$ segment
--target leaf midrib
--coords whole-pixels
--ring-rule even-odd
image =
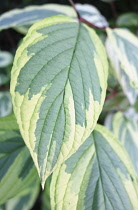
[[[67,76],[67,80],[66,80],[63,92],[63,100],[61,101],[64,101],[65,96],[65,92],[66,86],[69,80],[69,76],[71,67],[74,57],[77,46],[78,41],[80,33],[81,24],[79,22],[78,25],[79,23],[78,31],[76,37],[76,39],[73,52],[72,55],[69,67]],[[51,147],[49,146],[48,150],[47,159],[50,151],[49,147],[50,148]],[[64,128],[63,139],[65,135],[65,130]],[[66,123],[66,113],[65,115],[65,125]],[[47,164],[46,163],[45,170],[46,173],[47,167],[46,168]],[[51,145],[51,141],[50,140],[49,145]],[[39,147],[38,145],[38,149],[39,151]],[[52,138],[51,139],[52,141]],[[40,144],[40,141],[39,142]]]

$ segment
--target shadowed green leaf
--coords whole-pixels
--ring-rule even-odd
[[[6,84],[9,80],[9,78],[6,74],[2,73],[1,72],[0,70],[0,85],[2,85]]]
[[[11,130],[19,130],[19,128],[14,114],[11,114],[11,115],[4,117],[0,118],[0,130],[8,130],[6,131]]]
[[[8,200],[4,206],[4,209],[2,210],[28,210],[32,209],[32,208],[36,201],[39,191],[39,182],[37,181],[31,188],[28,193],[27,192],[24,196],[20,197],[17,197],[16,199],[16,197],[9,200]]]
[[[120,15],[117,19],[117,23],[116,21],[117,26],[130,27],[137,27],[138,25],[138,14],[136,13],[127,13]]]
[[[9,91],[0,91],[0,117],[4,117],[11,114],[12,110],[12,106],[11,97]]]
[[[50,189],[51,177],[50,175],[46,181],[45,188],[42,194],[42,209],[40,210],[51,210],[50,195]]]
[[[13,56],[10,52],[6,51],[0,51],[0,68],[6,67],[7,66],[11,64],[13,60]]]

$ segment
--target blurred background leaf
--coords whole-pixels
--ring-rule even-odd
[[[10,114],[11,114],[12,110],[12,106],[11,97],[9,91],[2,91],[4,92],[0,91],[0,117],[4,117]]]

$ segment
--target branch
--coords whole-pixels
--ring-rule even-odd
[[[70,3],[74,9],[77,15],[79,22],[80,20],[80,15],[76,8],[75,3],[74,4],[73,0],[69,0]]]
[[[84,23],[94,28],[105,31],[105,29],[108,27],[99,27],[90,22],[85,19],[81,17],[80,18],[80,22]]]
[[[114,92],[112,93],[108,96],[106,97],[105,101],[109,100],[115,97],[118,93],[119,92]]]

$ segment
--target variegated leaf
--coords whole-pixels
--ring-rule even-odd
[[[0,16],[0,30],[13,27],[18,27],[30,24],[32,24],[37,21],[45,18],[60,14],[67,15],[72,17],[76,17],[76,15],[73,8],[70,6],[61,5],[57,4],[44,4],[46,5],[34,6],[29,6],[22,9],[16,9],[9,11],[5,13]]]
[[[109,132],[104,126],[97,125],[95,129],[90,136],[76,152],[58,168],[54,171],[50,187],[51,206],[51,210],[58,210],[62,209],[71,210],[104,210],[102,209],[111,210],[128,210],[126,209],[132,210],[137,209],[138,205],[138,186],[137,177],[135,173],[134,169],[128,157],[126,152],[120,143],[111,132]]]
[[[119,59],[121,64],[121,68],[125,71],[128,76],[130,83],[133,88],[138,89],[138,50],[138,38],[129,31],[126,29],[114,29],[114,30],[107,28],[107,34],[113,49],[114,49]]]
[[[138,175],[138,125],[135,121],[130,118],[126,117],[125,114],[124,114],[120,112],[115,113],[117,114],[112,114],[108,115],[105,121],[105,126],[111,130],[115,135],[122,143],[126,149],[129,155],[137,173]]]
[[[81,16],[82,17],[88,21],[94,24],[98,27],[108,27],[108,23],[105,17],[101,15],[101,14],[97,8],[89,4],[78,4],[80,3],[76,4],[76,8]]]
[[[84,24],[81,24],[70,18],[63,16],[56,16],[42,20],[32,26],[16,54],[12,71],[11,86],[11,91],[14,110],[24,140],[30,151],[41,178],[43,186],[46,179],[57,165],[59,165],[79,147],[91,133],[95,126],[103,105],[106,91],[108,67],[105,51],[100,40],[93,30]]]
[[[10,117],[2,118],[0,120],[2,119],[5,125],[4,129],[0,124],[0,179],[0,204],[4,203],[11,198],[16,197],[14,196],[19,197],[24,195],[29,192],[30,192],[31,187],[32,187],[39,182],[37,173],[32,160],[30,156],[30,154],[19,132],[19,130],[9,130],[9,124],[6,129],[6,122],[10,123]],[[11,124],[15,124],[15,129],[16,127],[16,122],[12,117]]]
[[[124,93],[127,97],[131,105],[132,105],[136,102],[138,95],[138,90],[133,87],[132,88],[131,81],[132,80],[130,80],[128,75],[126,73],[122,68],[121,66],[121,62],[119,60],[118,53],[117,55],[116,53],[114,49],[112,43],[108,38],[106,41],[106,48],[108,56],[110,60],[111,64],[113,67],[114,75],[116,75],[116,77],[122,88]],[[116,54],[116,56],[114,56],[115,54]]]
[[[76,14],[71,6],[62,5],[56,4],[44,4],[46,5],[38,6],[31,6],[21,9],[16,9],[9,11],[5,13],[0,16],[0,30],[13,27],[20,33],[26,34],[28,30],[31,25],[39,20],[59,14],[65,15],[69,16],[73,18],[76,18]],[[108,23],[104,16],[101,15],[97,8],[91,5],[87,4],[76,4],[76,7],[81,16],[87,20],[88,21],[94,24],[98,27],[107,27]]]

